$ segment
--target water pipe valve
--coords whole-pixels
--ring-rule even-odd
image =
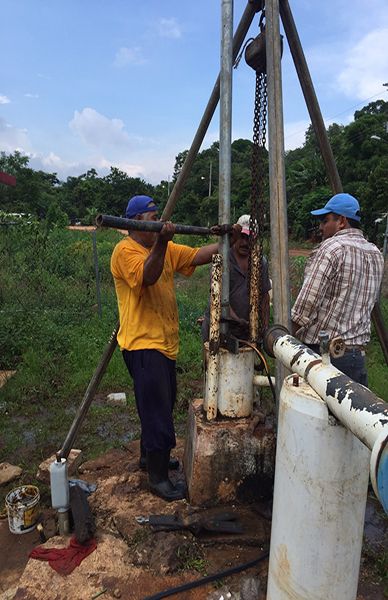
[[[320,353],[322,357],[322,364],[330,364],[330,348],[329,335],[327,331],[323,330],[319,332],[319,337]]]

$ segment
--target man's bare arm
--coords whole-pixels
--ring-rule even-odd
[[[210,263],[212,259],[212,255],[219,252],[219,245],[220,244],[216,243],[201,247],[194,258],[192,262],[192,266],[197,266]],[[232,231],[229,235],[230,247],[234,244],[240,235],[241,233],[241,226],[236,224],[233,227]],[[215,233],[220,230],[220,226],[215,226],[211,228]]]
[[[191,264],[193,266],[197,266],[210,263],[212,259],[213,254],[218,253],[218,243],[214,243],[216,244],[211,244],[200,248],[194,258]]]
[[[175,226],[170,222],[166,222],[159,234],[157,239],[152,248],[148,257],[144,263],[143,274],[143,286],[151,286],[158,280],[163,270],[165,257],[168,243],[173,238],[175,231]]]

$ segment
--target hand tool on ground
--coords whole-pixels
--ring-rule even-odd
[[[196,514],[185,516],[176,514],[168,515],[151,515],[147,517],[143,516],[139,516],[135,517],[136,521],[141,525],[147,524],[155,531],[166,531],[187,530],[191,531],[194,535],[204,532],[238,534],[243,532],[243,528],[241,524],[234,513],[228,512],[220,512],[209,515]]]

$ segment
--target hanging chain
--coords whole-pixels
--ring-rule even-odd
[[[250,221],[250,235],[249,240],[250,246],[248,276],[250,295],[250,303],[258,305],[258,329],[251,320],[250,326],[251,342],[256,343],[262,340],[263,331],[262,314],[262,275],[263,253],[264,221],[265,174],[264,163],[264,151],[266,139],[267,104],[267,76],[265,72],[256,72],[255,103],[254,108],[253,141],[251,172],[251,190]]]

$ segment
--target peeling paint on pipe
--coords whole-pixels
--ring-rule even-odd
[[[333,414],[343,424],[372,451],[371,470],[371,478],[375,493],[383,504],[384,508],[388,513],[388,404],[374,394],[369,389],[354,381],[330,364],[323,364],[321,357],[289,334],[283,326],[273,326],[267,333],[265,337],[265,345],[267,352],[275,356],[280,360],[282,364],[305,379],[313,389],[327,404]]]
[[[207,367],[207,371],[205,395],[204,410],[206,411],[208,420],[216,419],[217,413],[218,384],[219,382],[219,355],[220,333],[221,303],[222,271],[222,257],[219,253],[212,256],[211,292],[210,293],[210,314],[209,337],[209,353]]]

